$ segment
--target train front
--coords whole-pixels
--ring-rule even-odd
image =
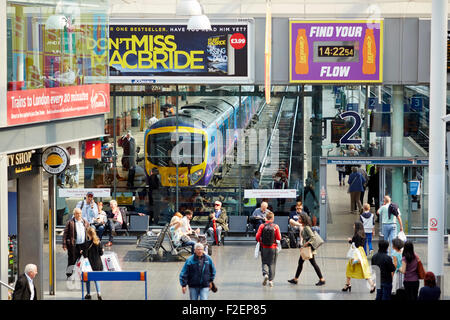
[[[159,121],[145,132],[145,166],[147,174],[150,175],[152,168],[156,167],[160,173],[161,179],[161,184],[166,187],[177,186],[177,163],[178,165],[178,186],[203,186],[207,184],[205,180],[205,173],[207,166],[207,161],[206,157],[208,144],[207,133],[201,128],[195,128],[193,124],[180,122],[178,128],[174,124],[174,119],[166,118]]]

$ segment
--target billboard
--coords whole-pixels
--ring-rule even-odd
[[[188,31],[186,25],[179,22],[170,23],[116,24],[112,20],[109,29],[109,53],[110,83],[129,83],[133,84],[146,83],[252,83],[253,79],[252,57],[254,49],[253,38],[253,20],[248,21],[218,24],[212,23],[212,31]]]
[[[62,87],[35,89],[19,91],[7,91],[7,125],[16,125],[25,124],[91,115],[109,112],[110,108],[109,95],[109,84],[94,84],[88,85]]]
[[[289,35],[290,45],[289,52],[290,56],[289,77],[291,83],[381,83],[383,67],[383,20],[326,21],[298,21],[292,20],[289,27],[290,37]]]

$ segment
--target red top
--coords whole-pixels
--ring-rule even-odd
[[[261,243],[261,246],[264,248],[277,248],[277,245],[276,240],[281,241],[281,235],[279,227],[277,224],[274,224],[273,221],[268,221],[263,224],[261,224],[257,232],[256,236],[256,240]],[[272,246],[266,246],[262,244],[262,239],[261,240],[262,231],[265,225],[266,224],[267,224],[272,222],[275,230],[275,238],[274,242]]]

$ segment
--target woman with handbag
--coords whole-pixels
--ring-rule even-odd
[[[421,261],[418,255],[414,251],[414,247],[412,241],[406,241],[404,245],[402,256],[402,265],[399,271],[404,274],[404,287],[407,300],[417,300],[418,296],[419,284],[419,279],[424,279],[425,272]]]
[[[375,284],[371,278],[370,267],[364,250],[365,238],[365,233],[363,224],[359,221],[354,222],[354,234],[352,238],[348,238],[349,243],[354,244],[354,248],[356,256],[358,257],[356,261],[353,257],[353,259],[349,259],[346,270],[346,282],[345,287],[341,290],[345,292],[347,291],[351,292],[351,278],[358,279],[366,279],[369,283],[371,288],[370,293],[375,292],[376,288]]]
[[[319,277],[319,282],[316,283],[316,286],[321,286],[325,284],[325,280],[322,275],[321,271],[315,260],[314,256],[316,253],[316,248],[313,247],[313,243],[315,243],[315,235],[311,228],[312,224],[310,218],[306,213],[302,212],[300,215],[299,220],[301,230],[300,233],[303,244],[300,249],[301,253],[299,258],[297,270],[294,278],[287,281],[292,284],[298,284],[298,279],[302,271],[304,261],[309,260],[311,264],[314,268],[318,277]]]
[[[93,271],[103,271],[103,264],[100,257],[103,255],[103,248],[99,238],[98,237],[95,228],[89,227],[87,230],[87,240],[83,246],[82,253],[83,257],[88,258],[90,264]],[[85,297],[86,301],[91,299],[90,290],[90,282],[87,282],[86,285],[87,293]],[[101,296],[100,287],[98,281],[94,281],[96,287],[98,300],[102,300]]]

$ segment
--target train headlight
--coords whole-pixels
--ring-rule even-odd
[[[190,179],[191,184],[195,184],[196,183],[200,180],[203,175],[203,170],[201,169],[193,173],[191,173],[189,177]]]

